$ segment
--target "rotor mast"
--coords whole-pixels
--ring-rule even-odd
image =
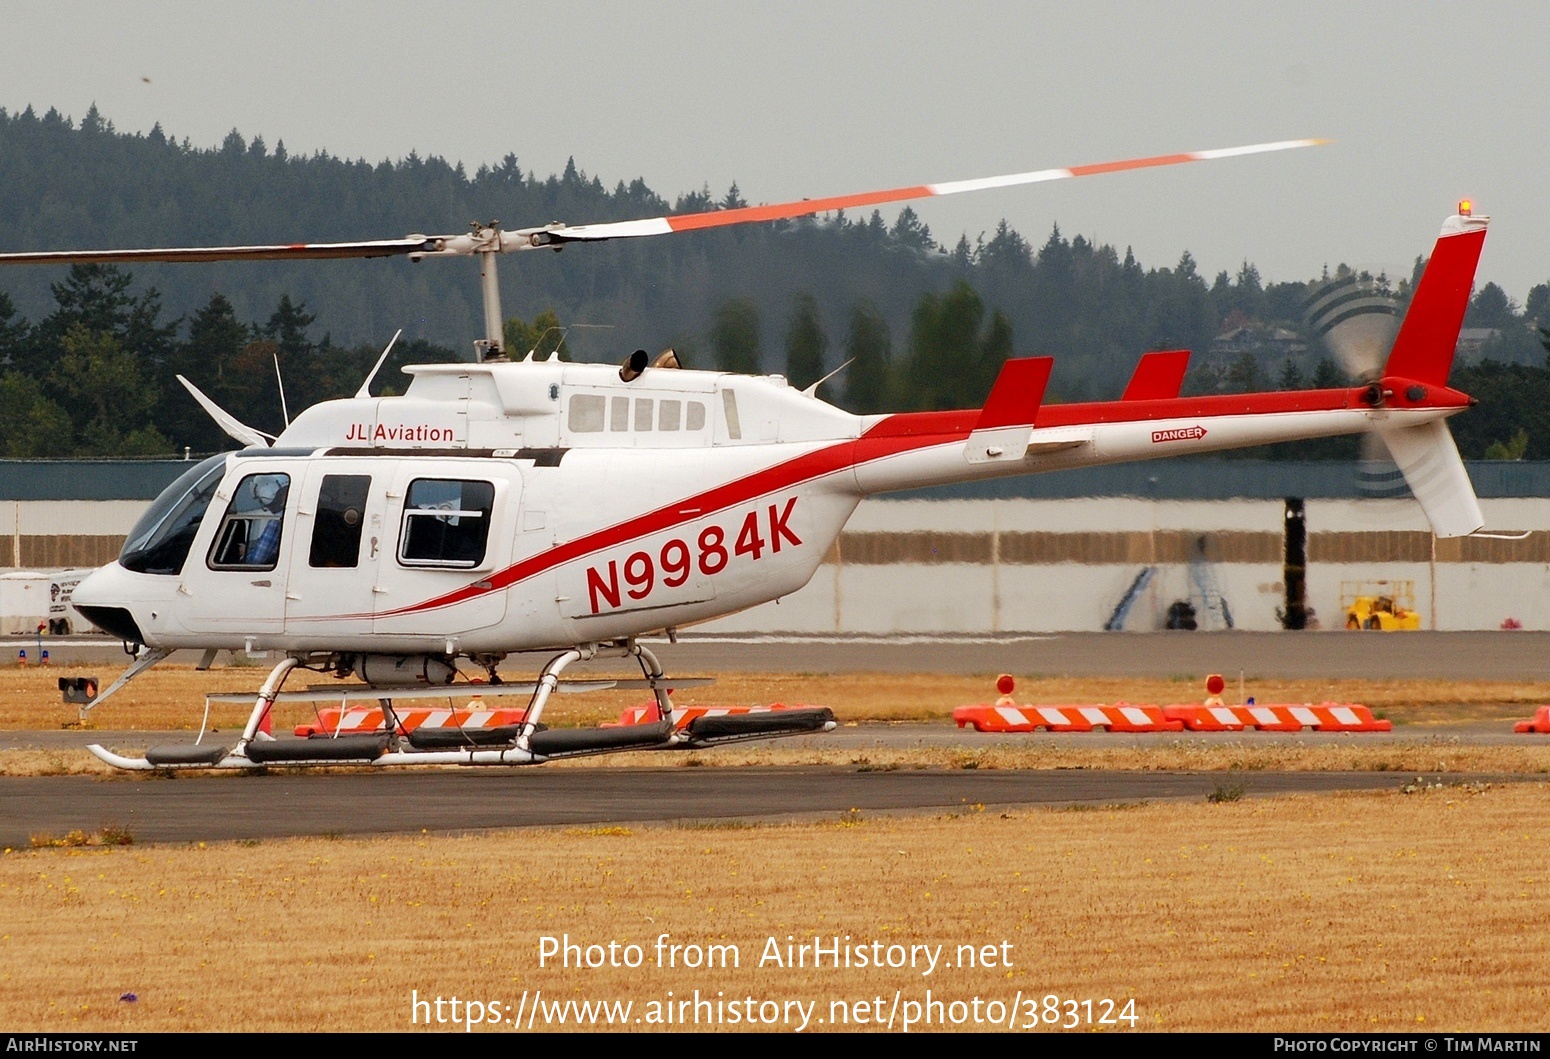
[[[498,221],[491,221],[486,225],[475,222],[471,225],[474,250],[480,259],[481,282],[486,337],[475,342],[480,362],[492,362],[510,359],[504,349],[504,320],[501,309],[498,279],[497,257],[502,251],[501,235]]]

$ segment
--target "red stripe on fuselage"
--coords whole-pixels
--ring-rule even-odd
[[[379,619],[443,608],[502,589],[565,563],[655,533],[662,532],[769,493],[800,486],[823,477],[898,454],[967,439],[980,415],[980,410],[898,413],[879,421],[858,439],[846,439],[578,538],[521,561],[483,580],[485,587],[469,585],[422,602],[373,615]],[[1194,418],[1328,411],[1366,407],[1366,387],[1210,396],[1169,400],[1098,402],[1040,407],[1035,426],[1039,428]]]
[[[497,591],[552,568],[593,553],[690,522],[758,496],[809,482],[852,467],[858,462],[853,451],[858,441],[846,440],[781,463],[650,512],[581,537],[524,560],[486,579],[489,588],[465,587],[420,603],[381,613],[376,617],[389,617],[452,605],[491,591]],[[939,443],[944,439],[938,434],[918,440],[897,439],[884,447],[896,451]]]

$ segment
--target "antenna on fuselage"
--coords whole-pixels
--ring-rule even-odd
[[[563,344],[569,328],[562,328],[557,325],[552,325],[543,331],[534,342],[532,347],[523,359],[524,362],[533,362],[537,349],[550,332],[557,330],[561,330],[561,338],[546,360],[552,361],[557,359],[560,348]]]
[[[545,361],[552,362],[557,360],[569,331],[577,328],[606,329],[613,329],[614,325],[579,323],[574,323],[563,327],[559,325],[551,325],[542,332],[534,342],[532,347],[523,358],[524,363],[533,362],[535,358],[537,349],[542,343],[544,338],[552,331],[561,330],[561,338]]]
[[[278,350],[272,353],[276,374],[280,400],[282,407],[282,416],[286,427],[289,428],[290,424],[290,420],[288,410],[278,358]]]
[[[379,369],[386,360],[394,345],[402,333],[401,327],[395,334],[381,354],[355,395],[355,399],[365,399],[370,398],[369,387]]]
[[[802,391],[805,396],[816,398],[818,387],[845,369],[856,359],[852,357],[835,369],[818,380]]]

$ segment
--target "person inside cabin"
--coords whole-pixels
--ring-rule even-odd
[[[264,518],[262,527],[257,537],[249,544],[244,560],[245,565],[258,566],[272,566],[278,558],[283,513],[287,489],[288,479],[281,475],[262,475],[254,482],[254,495],[260,506],[261,512],[272,517]]]

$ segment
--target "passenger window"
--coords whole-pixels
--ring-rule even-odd
[[[574,433],[601,432],[604,428],[605,399],[602,395],[590,394],[576,394],[571,397],[569,409],[569,430]]]
[[[609,428],[611,432],[622,432],[629,430],[629,415],[630,399],[626,397],[613,397],[611,401],[610,421]]]
[[[352,568],[357,566],[366,504],[371,482],[370,475],[328,475],[323,478],[318,498],[308,565],[315,568]]]
[[[490,482],[450,480],[417,479],[410,485],[406,499],[399,558],[406,565],[472,567],[484,560],[495,488]]]
[[[659,429],[663,431],[675,431],[679,430],[682,402],[675,400],[662,400],[660,404],[659,419]]]
[[[639,398],[634,401],[634,430],[639,431],[652,431],[654,401],[650,399]]]
[[[692,431],[697,431],[704,428],[706,420],[706,408],[703,403],[696,401],[687,402],[686,429]]]
[[[281,544],[284,512],[288,495],[289,475],[281,473],[247,475],[240,482],[217,533],[208,564],[215,569],[272,570],[277,564]]]

